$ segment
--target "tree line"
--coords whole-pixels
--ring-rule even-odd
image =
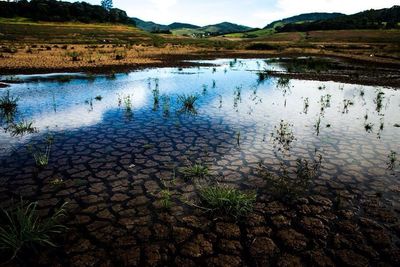
[[[106,22],[128,24],[135,24],[133,20],[127,16],[126,12],[108,5],[106,8],[99,5],[92,5],[85,2],[73,2],[75,3],[52,0],[30,0],[32,1],[23,0],[10,2],[0,1],[0,17],[12,18],[15,17],[23,17],[38,21],[50,21],[59,22],[74,21],[86,23],[97,22],[102,23]]]
[[[345,15],[330,19],[314,21],[315,22],[301,23],[292,23],[276,28],[276,31],[281,32],[294,32],[301,31],[299,32],[322,30],[334,30],[357,29],[391,29],[400,28],[400,6],[394,6],[394,7],[385,9],[377,10],[369,10],[352,15]]]

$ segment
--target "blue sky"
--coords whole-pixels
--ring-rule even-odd
[[[314,12],[341,12],[346,14],[350,14],[372,8],[376,9],[389,7],[400,4],[400,0],[114,0],[114,6],[127,11],[128,15],[134,17],[138,17],[145,20],[151,20],[158,23],[168,24],[174,22],[185,22],[195,24],[202,26],[227,21],[254,27],[263,27],[275,20],[303,13]],[[94,4],[99,4],[101,0],[87,0],[87,2]]]

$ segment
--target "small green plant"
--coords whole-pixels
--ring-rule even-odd
[[[170,113],[170,97],[166,95],[164,95],[161,97],[162,101],[163,116],[165,117],[169,117]]]
[[[260,84],[264,83],[268,78],[268,74],[265,72],[258,72],[257,75],[258,76],[257,83]]]
[[[236,141],[238,148],[240,145],[240,141],[241,133],[239,130],[236,134]]]
[[[198,95],[187,95],[183,94],[183,95],[178,96],[178,100],[182,105],[180,112],[186,113],[197,114],[197,112],[195,106],[195,102],[199,99]]]
[[[20,199],[20,202],[12,205],[12,207],[5,209],[1,209],[0,222],[0,250],[12,260],[18,256],[20,252],[26,250],[38,252],[40,247],[48,246],[55,247],[55,244],[52,240],[52,236],[63,232],[67,228],[59,222],[65,215],[65,209],[66,203],[61,206],[50,218],[41,218],[37,209],[37,202],[27,202]]]
[[[290,79],[285,77],[282,77],[278,78],[276,86],[278,88],[286,88],[290,87]]]
[[[304,99],[303,111],[306,115],[308,113],[309,105],[309,99],[308,97]]]
[[[388,156],[389,162],[388,160],[387,166],[388,164],[388,169],[390,170],[394,170],[396,166],[397,158],[397,153],[395,151],[391,151],[389,155]]]
[[[12,136],[23,136],[24,134],[28,134],[33,133],[37,131],[35,127],[31,126],[33,125],[33,122],[30,122],[23,120],[17,123],[14,123],[9,126],[7,130],[10,130]]]
[[[320,131],[321,120],[321,116],[319,116],[314,126],[314,127],[316,131],[317,136],[319,135]]]
[[[153,110],[157,110],[159,106],[160,98],[160,92],[158,87],[158,83],[157,83],[155,88],[152,90],[153,98]]]
[[[275,174],[269,171],[264,168],[261,169],[261,175],[267,182],[268,188],[274,196],[286,200],[291,201],[297,198],[302,196],[309,191],[310,187],[315,179],[319,174],[320,169],[322,160],[322,156],[318,155],[316,159],[311,163],[305,159],[300,159],[300,158],[296,160],[296,167],[294,170],[290,169],[282,164],[279,171],[279,174]]]
[[[160,191],[161,203],[164,209],[170,209],[172,205],[172,195],[171,191],[167,188]]]
[[[199,194],[201,202],[208,211],[215,212],[219,212],[237,218],[241,217],[246,215],[253,210],[253,207],[256,200],[256,193],[244,193],[237,189],[226,186],[220,185],[216,185],[214,186],[208,186],[200,189]]]
[[[151,144],[147,143],[149,144],[144,144],[143,146],[143,150],[144,149],[146,150],[151,149],[155,147],[154,144]]]
[[[351,100],[346,99],[344,100],[343,101],[343,108],[342,113],[345,114],[343,113],[348,113],[349,109],[349,105],[350,106],[354,105],[354,102]]]
[[[0,108],[5,114],[8,113],[15,113],[15,112],[17,108],[19,99],[18,97],[14,97],[10,95],[10,91],[8,90],[6,94],[1,97],[0,98]]]
[[[278,151],[282,151],[282,150],[286,151],[290,150],[290,147],[292,143],[295,139],[292,128],[293,128],[293,125],[288,123],[281,120],[279,126],[275,126],[275,131],[271,134],[271,138],[273,142],[275,147],[279,144]]]
[[[366,131],[366,132],[370,133],[371,132],[373,128],[373,124],[371,123],[366,123],[365,122],[364,127]]]
[[[183,167],[178,169],[179,172],[183,175],[186,180],[191,180],[195,178],[207,178],[205,177],[209,176],[209,171],[207,167],[200,164],[194,164],[194,165],[187,167]]]
[[[80,60],[80,55],[81,57],[80,53],[79,53],[75,51],[71,51],[73,52],[68,52],[67,55],[67,57],[69,57],[71,61],[75,62]]]
[[[383,102],[385,93],[380,90],[378,90],[377,93],[376,97],[374,101],[376,105],[376,110],[379,114],[381,111],[383,106]]]
[[[97,95],[95,98],[95,100],[100,101],[104,98],[100,95]]]
[[[55,178],[51,180],[50,180],[49,184],[53,186],[57,187],[61,186],[65,184],[64,180],[60,178]]]
[[[45,140],[44,144],[44,148],[39,148],[41,147],[29,145],[28,148],[28,152],[29,150],[32,154],[34,158],[37,167],[42,168],[48,165],[50,156],[51,147],[54,140],[53,141],[53,137],[49,135]]]
[[[132,110],[132,102],[131,97],[129,94],[128,96],[124,96],[123,100],[125,108],[125,109],[127,112],[131,112]]]

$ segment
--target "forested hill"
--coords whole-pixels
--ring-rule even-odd
[[[333,30],[356,29],[385,29],[400,28],[399,24],[400,22],[400,6],[394,6],[391,8],[376,10],[372,9],[351,15],[337,17],[335,18],[299,24],[293,23],[288,24],[275,28],[279,32],[306,31],[325,30]]]
[[[15,2],[10,2],[0,1],[0,17],[12,18],[13,17],[23,17],[39,21],[49,21],[60,22],[75,21],[87,23],[92,22],[98,22],[102,23],[107,22],[129,24],[134,24],[134,21],[128,17],[125,11],[115,8],[110,9],[109,11],[98,5],[93,5],[83,2],[67,2],[52,0],[32,0],[28,2],[27,0],[23,0]]]
[[[313,13],[307,13],[298,15],[280,20],[275,21],[266,26],[264,29],[273,29],[280,26],[281,27],[287,24],[292,23],[309,22],[334,18],[342,16],[346,16],[344,14],[340,13],[331,13],[315,12]]]

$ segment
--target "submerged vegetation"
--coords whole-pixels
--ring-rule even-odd
[[[319,174],[320,169],[322,160],[322,156],[317,154],[317,158],[310,163],[309,160],[300,158],[296,160],[296,167],[294,170],[289,168],[282,164],[278,174],[273,173],[268,171],[266,167],[261,166],[260,175],[266,180],[268,189],[275,197],[286,200],[291,201],[295,200],[305,194],[309,191],[312,184]]]
[[[53,215],[47,218],[40,218],[37,206],[37,202],[28,202],[21,200],[19,202],[6,209],[1,209],[0,222],[0,251],[9,257],[10,261],[15,258],[24,251],[39,252],[40,248],[48,246],[54,247],[56,246],[53,240],[53,236],[61,233],[67,228],[59,222],[65,215],[65,209],[66,203],[61,206]]]
[[[293,128],[293,125],[281,120],[279,125],[275,127],[275,131],[271,133],[271,138],[274,144],[274,147],[278,146],[278,151],[289,151],[292,143],[295,139],[292,128]]]
[[[253,210],[253,206],[256,200],[256,193],[245,193],[240,191],[240,190],[223,185],[216,185],[214,186],[208,186],[200,189],[199,194],[201,201],[205,208],[214,213],[218,213],[217,212],[228,215],[238,218],[246,215]]]

